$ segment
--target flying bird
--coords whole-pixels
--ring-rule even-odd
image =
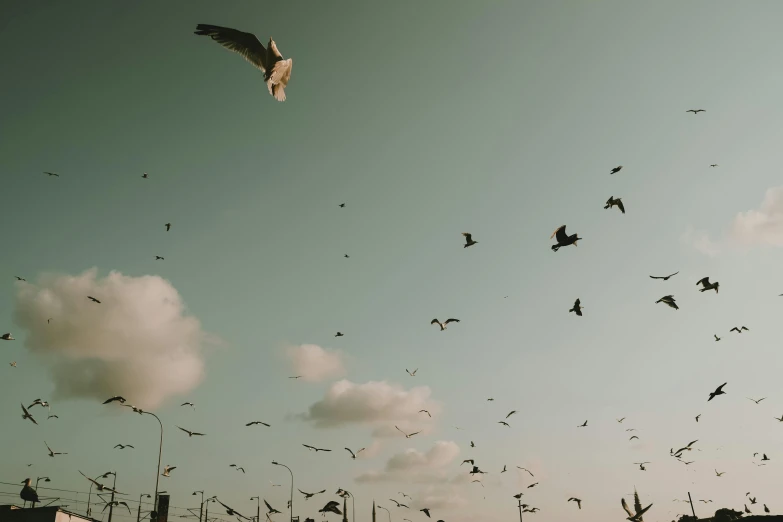
[[[23,411],[22,419],[28,419],[32,422],[37,425],[38,424],[29,412],[24,406],[25,405],[21,404],[20,405]]]
[[[322,490],[318,492],[314,493],[309,493],[305,492],[300,489],[297,490],[304,495],[306,501],[316,495],[320,494],[325,493],[325,490]]]
[[[768,461],[772,459],[769,459],[765,453],[761,454],[763,455],[761,460],[764,461]]]
[[[305,444],[301,444],[308,449],[316,452],[323,451],[329,452],[333,451],[331,449],[327,449],[319,448]]]
[[[103,404],[108,404],[112,402],[119,402],[123,405],[126,401],[125,397],[120,396],[115,396],[110,398],[103,402]]]
[[[622,417],[624,418],[617,419],[615,420],[619,423],[622,423],[625,419],[627,417]]]
[[[298,376],[290,376],[287,378],[292,379],[298,379],[302,377],[301,375],[296,375]]]
[[[203,436],[206,434],[197,432],[190,431],[186,429],[176,426],[179,429],[184,432],[188,434],[189,437],[196,436]]]
[[[583,239],[578,237],[578,234],[567,235],[566,230],[566,225],[563,225],[558,228],[553,233],[550,237],[551,240],[555,236],[557,243],[551,247],[554,252],[558,251],[562,247],[571,245],[578,246],[577,241]]]
[[[720,477],[726,473],[727,472],[718,472],[716,468],[715,470],[716,476],[719,477]]]
[[[588,421],[586,420],[583,424],[576,426],[579,427],[587,427]]]
[[[165,260],[165,258],[161,256],[156,255],[155,258],[155,260]]]
[[[475,464],[474,459],[465,459],[461,464],[469,463],[471,466]]]
[[[391,501],[395,503],[396,505],[396,507],[403,507],[408,508],[410,507],[406,505],[399,502],[394,499],[388,499]]]
[[[107,507],[112,506],[117,507],[120,505],[124,505],[131,515],[131,511],[127,503],[123,501],[118,501],[114,500],[116,501],[110,501],[105,504],[102,511],[105,511]]]
[[[649,277],[653,279],[660,279],[665,281],[679,273],[679,271],[676,272],[666,276],[654,276],[650,275]]]
[[[509,412],[505,418],[507,419],[512,415],[518,412],[515,410],[511,410],[513,411]]]
[[[242,32],[235,29],[206,24],[199,24],[194,34],[208,36],[227,49],[238,53],[249,62],[264,73],[264,80],[267,85],[269,93],[277,100],[281,102],[286,101],[285,89],[290,79],[292,67],[292,59],[284,60],[272,38],[268,42],[267,48],[264,47],[254,34]]]
[[[411,377],[415,376],[418,370],[418,368],[412,372],[407,369],[406,370],[406,371]]]
[[[701,284],[703,288],[700,289],[700,292],[704,292],[710,290],[714,290],[717,294],[719,291],[719,282],[710,283],[709,277],[704,277],[696,283],[697,286]]]
[[[634,463],[635,465],[639,465],[640,470],[642,471],[646,471],[646,469],[645,465],[651,463],[649,462],[643,462],[641,463]]]
[[[707,112],[703,109],[691,109],[686,111],[687,114],[689,112],[694,114],[695,115],[699,113],[700,112]]]
[[[530,485],[526,487],[528,488],[532,488],[539,484],[537,481],[536,483],[530,484]]]
[[[13,340],[15,340],[16,339],[12,337],[11,333],[6,333],[1,336],[0,335],[0,339],[8,341]]]
[[[780,422],[783,422],[783,416],[782,414],[780,418],[774,418]]]
[[[670,307],[675,309],[676,310],[680,309],[679,308],[675,301],[674,297],[672,295],[668,295],[661,298],[657,301],[656,300],[656,304],[662,302]]]
[[[534,476],[532,472],[529,470],[525,468],[517,466],[517,468],[526,472],[532,477]]]
[[[166,231],[170,231],[171,225],[172,227],[171,223],[167,223],[164,225],[166,229]]]
[[[432,518],[430,516],[430,509],[428,508],[424,508],[419,511],[426,513],[425,514],[428,518]]]
[[[710,401],[716,396],[724,394],[723,387],[728,383],[725,383],[721,385],[714,391],[709,394],[708,402]]]
[[[634,435],[630,437],[629,440],[630,441],[634,439],[640,440],[639,439],[639,437],[635,435]]]
[[[271,426],[267,423],[260,421],[252,421],[248,423],[244,426],[262,425],[267,426],[265,427],[269,427]]]
[[[165,477],[170,477],[170,472],[177,468],[175,467],[177,466],[172,466],[166,465],[165,464],[163,473],[161,475]]]
[[[627,519],[633,522],[637,522],[641,521],[643,514],[647,512],[651,508],[653,504],[648,505],[646,508],[642,508],[637,493],[635,492],[634,512],[631,511],[624,498],[621,501],[621,505],[628,515]]]
[[[422,413],[423,412],[427,414],[430,418],[432,417],[430,412],[427,410],[423,409],[418,411],[420,412],[418,413]]]
[[[100,304],[101,304],[101,301],[96,298],[92,296],[87,296],[88,299],[95,303]]]
[[[581,317],[583,315],[582,311],[583,307],[581,306],[581,302],[579,298],[577,298],[574,303],[573,308],[569,309],[569,313],[573,311],[576,315]]]
[[[475,465],[473,465],[472,469],[469,473],[472,475],[477,474],[485,474],[487,473],[482,471]]]
[[[59,419],[59,417],[55,414],[50,414],[49,416],[48,414],[47,420],[52,418],[56,418]]]
[[[133,445],[128,444],[122,445],[124,444],[118,444],[114,446],[114,449],[119,448],[119,449],[123,449],[128,448],[135,449]]]
[[[404,434],[406,438],[410,438],[415,435],[421,433],[421,431],[414,432],[409,434],[405,433],[405,432],[395,425],[395,428],[399,431]]]
[[[612,169],[611,168],[610,174],[615,174],[622,170],[623,166],[621,165],[616,167]]]
[[[609,209],[615,206],[617,206],[622,213],[625,214],[625,210],[621,198],[614,198],[610,196],[610,197],[607,201],[604,207],[604,209]]]
[[[464,248],[465,248],[469,247],[478,243],[478,242],[473,240],[472,238],[472,234],[471,233],[463,232],[462,234],[465,238],[465,243],[463,247]]]
[[[498,421],[498,423],[503,425],[507,427],[511,427],[510,426],[507,422],[503,421]]]
[[[17,366],[17,365],[16,361],[13,361],[9,363],[10,366],[16,368]]]
[[[145,179],[149,179],[147,178],[149,177],[147,173],[145,173],[147,172],[143,173],[141,177]]]
[[[340,337],[344,336],[344,334],[338,331],[335,335],[335,337]]]
[[[507,465],[504,465],[504,466],[501,472],[499,473],[503,473],[507,472]]]
[[[342,203],[338,205],[340,208],[344,208],[346,205],[346,203]]]
[[[50,172],[44,171],[44,174],[46,174],[51,177],[59,177],[59,174],[57,173]]]
[[[45,444],[47,448],[49,456],[53,458],[56,455],[67,455],[67,453],[59,452],[55,452],[50,448],[46,442],[45,443]]]
[[[18,276],[14,276],[17,280],[18,281],[26,282],[26,279]]]
[[[430,324],[435,324],[439,325],[440,329],[440,331],[444,331],[449,323],[455,322],[457,323],[461,321],[459,319],[451,318],[448,319],[442,323],[441,323],[437,318],[432,320]]]
[[[190,402],[185,402],[181,404],[181,408],[183,406],[190,406],[195,409],[195,407],[194,403]]]
[[[749,331],[749,329],[747,327],[743,326],[739,327],[734,327],[729,331],[737,331],[737,333],[741,334],[743,330],[744,331]]]
[[[340,515],[343,513],[339,508],[339,503],[335,501],[329,501],[323,508],[318,511],[322,513],[331,512]]]
[[[757,400],[748,397],[748,399],[752,401],[757,404],[758,404],[762,401],[766,399],[766,397],[762,397],[762,398]]]
[[[277,514],[281,513],[281,512],[275,509],[264,499],[264,503],[266,506],[268,510],[267,514]]]
[[[343,449],[347,450],[351,455],[351,457],[352,459],[356,459],[356,455],[362,451],[366,450],[363,448],[360,449],[355,453],[350,449],[346,447],[346,448]]]
[[[572,501],[576,502],[578,506],[578,507],[581,511],[581,499],[579,499],[575,497],[572,497],[568,499],[569,502]]]
[[[712,168],[720,166],[717,164],[710,164],[709,166]]]
[[[32,409],[35,405],[39,405],[43,407],[50,407],[49,403],[39,398],[35,400],[32,404],[28,406],[28,409]]]
[[[701,417],[701,414],[698,414],[695,418],[696,422],[699,422],[699,418]]]
[[[714,336],[716,342],[717,342],[721,340],[720,336],[719,338],[715,333]]]
[[[102,491],[113,492],[117,494],[124,494],[119,492],[92,479],[79,470],[76,470],[80,472],[79,473],[96,486],[98,491]]]

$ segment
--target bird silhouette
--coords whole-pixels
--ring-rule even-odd
[[[625,210],[621,198],[615,198],[611,196],[610,197],[607,201],[604,207],[604,209],[609,209],[615,206],[617,206],[622,213],[625,214]]]
[[[649,462],[644,462],[640,463],[634,463],[634,464],[639,466],[641,471],[646,471],[646,469],[645,465],[651,463]]]
[[[478,243],[478,242],[473,240],[472,238],[472,234],[471,233],[463,232],[462,234],[465,238],[465,243],[463,247],[463,248],[467,248]]]
[[[325,489],[318,492],[313,493],[309,493],[305,492],[300,489],[297,490],[304,495],[305,499],[306,500],[307,500],[319,494],[325,493]]]
[[[23,411],[23,413],[22,418],[30,420],[32,422],[37,425],[38,424],[37,422],[32,416],[29,412],[24,406],[23,404],[20,404]]]
[[[165,260],[164,257],[156,255],[155,258],[157,260]]]
[[[406,370],[406,371],[411,377],[415,376],[417,371],[418,371],[418,368],[412,372],[407,369]]]
[[[181,404],[181,408],[183,406],[191,406],[194,410],[195,408],[195,404],[191,402],[185,402]]]
[[[447,327],[448,324],[453,322],[455,323],[459,323],[460,319],[450,318],[443,322],[441,323],[437,318],[432,320],[430,324],[435,324],[439,325],[440,329],[440,331],[444,331]]]
[[[429,508],[425,508],[420,510],[421,512],[425,513],[425,515],[429,518],[431,518],[430,514],[430,510]]]
[[[710,164],[709,166],[712,168],[720,166],[717,164]]]
[[[558,251],[562,247],[571,245],[578,246],[577,241],[583,239],[578,237],[578,234],[567,235],[566,230],[566,225],[562,225],[556,229],[553,233],[550,238],[556,238],[557,243],[551,247],[554,252]]]
[[[260,421],[252,421],[248,423],[244,426],[262,425],[267,426],[265,427],[270,427],[270,424]]]
[[[583,315],[582,310],[584,307],[581,306],[581,302],[579,298],[577,298],[574,303],[573,308],[569,309],[569,313],[573,311],[576,315],[581,317]]]
[[[421,411],[420,409],[418,413],[425,413],[431,418],[432,416],[430,412],[428,410],[422,409]]]
[[[121,396],[114,396],[104,401],[103,404],[108,404],[114,402],[118,402],[122,404],[126,402],[125,398]]]
[[[616,167],[612,169],[611,168],[610,174],[615,174],[622,170],[623,166],[621,165]]]
[[[719,282],[710,283],[709,277],[705,277],[701,279],[696,283],[697,286],[701,284],[703,288],[700,289],[700,292],[704,292],[710,290],[714,290],[717,294],[719,291]]]
[[[346,447],[347,448],[343,448],[350,453],[352,459],[356,459],[356,455],[361,452],[365,450],[365,448],[362,448],[357,451],[355,453],[350,449]]]
[[[421,433],[421,431],[419,431],[408,434],[395,425],[394,427],[399,431],[404,434],[406,438],[410,438],[417,434]]]
[[[724,394],[723,387],[728,383],[724,383],[718,387],[715,391],[710,393],[709,396],[708,401],[710,401],[716,396]]]
[[[587,427],[588,421],[586,420],[583,424],[576,426],[579,427]]]
[[[721,340],[720,336],[719,338],[715,333],[714,336],[716,342],[717,342]]]
[[[114,449],[119,448],[119,449],[123,449],[128,448],[135,449],[133,445],[128,444],[122,445],[124,444],[118,444],[114,446]]]
[[[55,452],[50,448],[46,442],[45,443],[45,444],[47,448],[49,456],[53,458],[56,455],[67,455],[67,453],[61,452]]]
[[[749,400],[757,404],[758,404],[762,401],[766,399],[766,397],[763,397],[757,400],[752,398],[748,397],[748,401]]]
[[[335,337],[340,337],[344,336],[344,334],[338,331],[335,335]]]
[[[304,444],[301,445],[312,451],[315,451],[316,453],[320,451],[330,452],[333,450],[329,449],[318,448],[310,445]]]
[[[523,467],[515,466],[519,469],[526,472],[532,477],[535,475],[529,470]]]
[[[184,432],[188,434],[189,437],[196,436],[203,436],[206,434],[202,433],[196,432],[185,429],[178,426],[175,426],[179,429]]]
[[[744,331],[749,331],[749,329],[747,327],[743,326],[739,327],[734,327],[729,331],[735,331],[740,334]]]
[[[720,477],[726,473],[727,472],[718,472],[716,468],[715,470],[716,476],[719,477]]]
[[[686,113],[689,112],[694,114],[695,115],[699,113],[700,112],[707,112],[703,109],[689,109],[691,110],[687,110]]]
[[[25,485],[24,486],[20,493],[20,497],[27,502],[32,502],[36,503],[39,502],[39,498],[35,489],[31,485],[31,479],[27,478],[21,483]]]
[[[661,298],[657,301],[656,300],[656,304],[662,302],[670,307],[675,309],[676,310],[680,309],[679,308],[675,301],[675,299],[672,295],[668,295]]]
[[[167,223],[164,225],[166,229],[166,231],[170,231],[172,225],[170,224],[172,223]]]
[[[267,508],[268,509],[267,514],[276,514],[281,513],[281,512],[275,509],[264,499],[263,501]]]
[[[100,304],[101,304],[101,301],[96,298],[92,296],[87,296],[88,299],[95,303]]]
[[[1,336],[0,337],[1,340],[7,340],[5,341],[15,340],[11,333],[6,333]]]
[[[227,49],[238,53],[250,63],[264,73],[264,80],[267,85],[269,93],[277,100],[281,102],[286,100],[285,88],[290,80],[292,65],[292,59],[284,60],[272,38],[270,38],[266,49],[254,34],[239,31],[235,29],[207,24],[198,24],[194,34],[208,36]]]
[[[680,272],[678,271],[676,272],[666,276],[654,276],[650,275],[649,277],[653,279],[660,279],[665,281],[678,274]]]
[[[170,477],[170,472],[177,468],[175,467],[177,466],[172,466],[166,465],[165,464],[163,473],[160,475],[166,477]]]
[[[568,499],[569,503],[571,501],[577,502],[575,503],[577,504],[579,509],[581,510],[581,499],[579,499],[575,497],[572,497]]]

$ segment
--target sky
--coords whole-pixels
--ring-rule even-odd
[[[124,4],[86,1],[15,3],[0,23],[3,71],[0,136],[3,248],[0,267],[0,329],[16,339],[0,343],[0,409],[3,413],[1,503],[17,502],[22,479],[49,476],[51,488],[87,492],[89,477],[113,470],[132,510],[154,488],[159,431],[156,419],[101,400],[117,394],[160,417],[164,428],[162,464],[178,467],[159,482],[177,508],[199,508],[198,489],[250,517],[258,494],[286,516],[290,477],[273,459],[292,468],[296,490],[327,492],[307,501],[295,491],[293,515],[313,517],[339,487],[353,492],[359,520],[368,520],[373,500],[390,510],[390,519],[432,520],[493,522],[516,517],[518,492],[540,521],[625,519],[619,500],[639,490],[648,522],[671,520],[690,509],[679,501],[691,493],[700,517],[719,507],[742,509],[748,491],[777,514],[783,511],[775,486],[783,481],[781,462],[780,316],[783,305],[783,178],[779,170],[783,115],[779,2],[478,2],[458,0],[419,2],[216,3],[196,0]],[[193,32],[200,22],[271,36],[294,65],[284,104],[269,96],[261,74],[236,54]],[[549,235],[563,223],[583,240],[553,254]],[[50,401],[52,420],[40,405],[30,409],[39,425],[22,419],[20,407],[38,398]],[[668,453],[698,438],[685,466]],[[627,213],[602,209],[609,196],[621,197]],[[699,293],[696,282],[708,275],[721,291]],[[488,473],[473,484],[465,458]],[[676,297],[679,311],[654,302],[668,293]],[[708,393],[726,381],[726,393],[707,403]],[[458,317],[443,333],[429,322]],[[479,243],[465,250],[461,232],[470,232]],[[577,297],[585,308],[582,318],[568,312]],[[86,494],[68,508],[83,513]],[[76,496],[39,488],[41,496]],[[647,277],[677,272],[668,282]],[[48,457],[45,445],[68,454]],[[207,434],[189,437],[176,426]],[[352,460],[343,447],[364,451]],[[302,443],[333,451],[312,453]],[[231,521],[218,506],[209,513]],[[772,459],[762,468],[756,451]]]

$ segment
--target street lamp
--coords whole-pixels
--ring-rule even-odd
[[[350,492],[341,488],[338,488],[338,490],[335,494],[342,496],[343,493],[349,495],[352,499],[352,508],[353,512],[352,517],[353,522],[355,522],[355,499],[354,495]]]
[[[160,471],[161,458],[162,454],[163,434],[163,426],[161,421],[158,416],[153,413],[145,411],[141,411],[141,413],[153,416],[159,422],[160,428],[160,436],[159,451],[158,462],[156,472],[156,479],[154,499],[153,510],[154,515],[154,519],[157,519],[158,497],[159,493],[158,491]],[[153,519],[152,515],[150,518]]]
[[[38,484],[40,480],[44,480],[44,482],[50,482],[50,478],[48,477],[40,477],[36,479],[36,488],[35,486],[36,492],[38,488]],[[32,508],[34,508],[36,503],[37,502],[32,502]]]
[[[147,494],[141,494],[139,500],[137,515],[137,522],[141,522],[140,521],[141,501],[143,497],[151,498],[151,495]]]
[[[198,494],[201,494],[201,499],[199,517],[199,522],[203,521],[202,520],[203,509],[204,499],[204,492],[203,490],[201,491],[196,491],[192,493],[192,497]]]
[[[389,518],[389,522],[391,522],[391,518],[389,510],[379,505],[377,507],[386,511]]]
[[[289,472],[291,475],[291,489],[289,506],[290,510],[290,522],[293,522],[293,500],[294,478],[293,473],[289,467],[283,464],[279,463],[273,460],[271,464],[284,467],[289,470]]]
[[[259,522],[260,522],[260,497],[256,496],[250,498],[251,501],[255,499],[256,501],[257,499],[257,512],[256,521]]]
[[[108,520],[111,522],[113,513],[114,501],[115,497],[116,483],[117,476],[116,472],[110,471],[102,475],[101,474],[101,478],[108,478],[109,475],[113,475],[114,479],[113,482],[111,499],[109,507],[110,511],[109,512],[109,516]]]
[[[205,522],[208,520],[208,504],[210,501],[215,502],[217,498],[216,495],[205,500],[206,507],[204,521]]]

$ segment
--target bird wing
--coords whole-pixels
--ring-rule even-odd
[[[444,323],[444,324],[448,324],[452,322],[460,322],[460,320],[455,318],[448,318]]]
[[[269,512],[275,511],[268,502],[264,499],[264,503],[266,506]]]
[[[399,431],[405,435],[406,435],[406,437],[408,436],[405,432],[395,425],[395,428]]]
[[[568,238],[567,237],[566,232],[565,234],[566,225],[562,225],[555,230],[550,238],[551,239],[556,236],[557,242],[561,242]]]
[[[266,73],[266,59],[267,51],[255,35],[229,28],[207,24],[198,24],[197,29],[193,34],[208,36],[227,49],[238,53],[249,62]]]
[[[511,415],[516,413],[516,410],[515,410],[511,411],[511,412],[507,414],[506,418],[509,418]]]
[[[739,332],[740,331],[737,327],[733,327],[730,331],[735,331]]]
[[[179,429],[184,432],[188,433],[190,435],[193,433],[191,432],[190,431],[185,429],[178,426],[175,426]]]
[[[725,382],[716,389],[716,393],[722,391],[723,387],[728,383],[726,382]]]
[[[631,511],[624,498],[622,499],[621,500],[621,505],[626,512],[629,516],[630,517],[634,517],[634,513]]]
[[[355,458],[355,455],[353,451],[346,447],[346,448],[343,449],[347,450],[351,455],[351,456]]]
[[[316,450],[316,448],[312,446],[305,444],[301,444],[305,447],[309,449]]]
[[[575,310],[576,308],[577,310],[580,305],[580,301],[581,302],[579,298],[578,297],[575,301],[574,306]]]
[[[623,204],[621,200],[622,199],[617,199],[616,202],[618,206],[622,213],[625,213],[624,205]]]
[[[463,232],[462,234],[466,239],[467,242],[471,242],[472,240],[472,235],[471,233],[467,233]]]
[[[437,319],[433,319],[430,324],[439,324],[439,320]]]
[[[697,287],[700,283],[701,284],[706,287],[707,286],[710,284],[709,279],[709,277],[704,277],[696,283]]]
[[[414,432],[408,435],[408,439],[409,438],[417,434],[421,433],[421,431],[416,431],[418,432]]]

